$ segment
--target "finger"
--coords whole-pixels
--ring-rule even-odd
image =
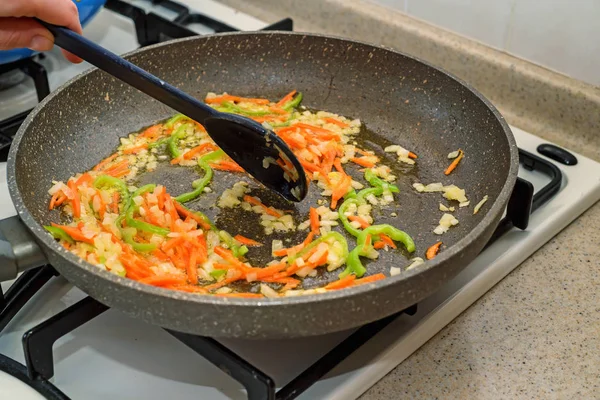
[[[5,50],[17,48],[29,48],[38,51],[44,51],[51,50],[54,44],[54,37],[49,31],[36,22],[29,18],[0,18],[0,50]]]
[[[63,54],[70,62],[75,63],[77,64],[82,62],[83,60],[77,56],[65,50],[61,50]]]
[[[72,0],[0,0],[0,17],[36,17],[47,22],[57,25],[69,28],[80,34],[82,33],[77,7]]]

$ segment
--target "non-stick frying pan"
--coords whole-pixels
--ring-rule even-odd
[[[517,147],[508,126],[493,106],[476,91],[440,70],[398,52],[361,43],[325,36],[278,32],[221,34],[173,41],[135,51],[127,58],[150,72],[202,99],[208,91],[277,98],[293,89],[303,92],[306,106],[361,119],[365,127],[357,139],[365,147],[376,150],[391,144],[400,144],[420,155],[416,167],[404,168],[391,158],[384,161],[395,169],[401,191],[397,199],[396,217],[389,211],[373,215],[378,223],[389,223],[411,234],[417,245],[417,255],[422,256],[426,248],[441,238],[432,233],[440,218],[440,194],[418,194],[411,187],[414,182],[454,184],[465,189],[473,205],[487,194],[490,200],[476,216],[470,206],[454,213],[461,223],[442,236],[444,248],[436,258],[416,268],[378,282],[324,294],[273,299],[218,298],[156,288],[105,272],[63,249],[41,226],[59,220],[58,211],[48,211],[48,190],[53,180],[65,180],[78,172],[88,170],[115,150],[119,138],[173,114],[172,110],[96,69],[78,76],[46,98],[30,115],[16,135],[8,160],[8,183],[20,220],[3,220],[0,227],[8,240],[2,243],[4,261],[0,266],[1,277],[8,278],[19,270],[49,262],[67,279],[104,304],[154,324],[189,333],[220,337],[271,338],[315,335],[351,328],[389,315],[422,300],[465,267],[481,250],[499,222],[516,180],[518,165]],[[216,196],[235,181],[231,175],[220,175],[212,182],[213,191],[190,207],[204,210],[229,232],[256,236],[261,233],[255,220],[214,207]],[[193,169],[167,168],[141,179],[163,184],[175,195],[188,190],[194,177]],[[369,273],[382,272],[388,274],[391,266],[406,267],[408,254],[381,251],[381,259],[368,264]],[[467,156],[448,178],[442,173],[448,164],[447,153],[462,148]],[[314,202],[316,190],[301,204],[273,205],[303,214]],[[307,287],[335,279],[337,271],[306,282]],[[282,201],[257,186],[254,192],[266,201]]]

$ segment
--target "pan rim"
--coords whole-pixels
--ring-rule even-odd
[[[510,128],[504,118],[493,104],[475,88],[460,78],[442,68],[416,57],[386,46],[332,35],[294,31],[259,31],[255,32],[230,32],[176,39],[134,50],[122,56],[128,58],[147,51],[189,41],[202,40],[231,36],[283,36],[310,37],[361,45],[397,54],[427,66],[445,75],[461,85],[477,97],[489,109],[500,124],[505,134],[508,143],[510,158],[510,165],[506,180],[500,192],[482,220],[466,235],[432,260],[428,260],[418,267],[395,276],[371,283],[331,292],[300,296],[273,298],[233,298],[187,293],[148,285],[105,271],[69,252],[61,246],[49,235],[23,204],[16,180],[16,159],[20,144],[29,126],[44,107],[73,83],[93,73],[98,73],[98,68],[93,67],[70,79],[42,100],[27,117],[14,137],[7,161],[7,166],[9,193],[19,216],[36,238],[54,253],[90,273],[117,285],[124,286],[146,294],[173,300],[191,302],[201,305],[220,305],[237,306],[246,308],[288,306],[307,304],[317,301],[324,302],[339,300],[393,285],[402,280],[408,280],[430,269],[438,268],[448,260],[459,255],[470,243],[483,234],[490,224],[499,217],[504,210],[516,182],[519,162],[517,144]]]

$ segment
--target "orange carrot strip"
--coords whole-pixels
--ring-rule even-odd
[[[158,249],[155,249],[152,253],[152,255],[162,261],[168,261],[169,259],[169,257],[162,251]]]
[[[310,207],[310,211],[309,216],[310,214],[310,220],[311,232],[315,233],[315,234],[319,232],[319,226],[320,226],[318,213],[316,209],[312,207]]]
[[[374,243],[373,246],[376,249],[381,249],[385,248],[386,245],[387,244],[382,241],[378,241]]]
[[[93,177],[88,173],[85,173],[79,177],[75,183],[77,187],[85,183],[88,183],[92,181]]]
[[[186,239],[182,236],[178,237],[176,237],[169,240],[162,245],[162,249],[163,251],[167,251],[173,248],[182,244],[185,240]]]
[[[354,163],[367,168],[370,168],[375,166],[375,163],[371,162],[372,161],[367,160],[363,157],[358,158],[354,157],[350,159]]]
[[[227,95],[224,95],[211,98],[206,98],[205,101],[208,104],[218,104],[222,103],[226,101],[233,102],[249,102],[254,103],[260,105],[265,105],[270,103],[269,99],[251,98],[246,98],[237,96]]]
[[[279,272],[283,269],[287,267],[287,263],[285,262],[279,262],[281,263],[274,264],[266,267],[260,268],[252,268],[251,274],[252,273],[256,274],[257,279],[261,279],[264,278],[269,277]]]
[[[140,279],[139,282],[144,283],[155,286],[168,286],[172,285],[185,284],[187,283],[185,277],[177,275],[171,274],[164,274],[162,275],[155,275]]]
[[[112,201],[112,209],[113,213],[119,213],[119,205],[120,193],[117,191],[116,190],[113,194]]]
[[[234,256],[232,252],[217,245],[213,250],[216,254],[220,256],[224,259],[231,264],[242,273],[247,273],[252,271],[252,268],[243,263]]]
[[[73,211],[74,217],[79,218],[81,213],[79,193],[75,184],[75,181],[71,180],[67,181],[67,185],[72,191],[74,196],[71,200]]]
[[[335,209],[337,205],[338,200],[342,198],[348,191],[350,189],[352,180],[350,176],[347,175],[342,178],[342,180],[337,187],[333,189],[332,196],[331,204],[330,205],[331,209]]]
[[[251,239],[238,234],[234,236],[234,239],[243,244],[249,246],[262,246],[263,244],[254,240]]]
[[[188,284],[184,284],[182,285],[174,285],[166,286],[166,288],[174,290],[182,291],[192,293],[198,293],[205,294],[209,292],[204,288],[197,285]]]
[[[351,286],[354,281],[355,281],[356,277],[356,276],[352,274],[345,276],[345,277],[338,280],[332,282],[325,286],[324,288],[328,290],[336,290]]]
[[[380,236],[380,240],[385,244],[395,249],[397,247],[392,239],[388,236],[384,234],[381,234]]]
[[[207,230],[211,228],[209,224],[202,218],[186,208],[176,201],[173,201],[175,209],[179,214],[180,215],[187,218],[190,218],[197,222],[202,229],[206,229]]]
[[[104,168],[104,166],[113,160],[118,156],[118,153],[116,153],[112,155],[103,160],[93,168],[94,171],[98,171]]]
[[[55,206],[55,207],[60,205],[65,202],[68,198],[65,194],[61,194],[63,195],[56,201]]]
[[[418,157],[415,153],[411,152],[409,152],[408,155],[409,158],[413,159],[417,159]]]
[[[242,293],[215,293],[214,296],[224,297],[239,298],[261,298],[265,297],[263,295],[258,293],[253,293],[246,292]]]
[[[283,215],[272,208],[265,205],[257,199],[253,197],[248,195],[244,195],[243,199],[247,202],[254,205],[260,206],[264,209],[267,214],[274,216],[278,218],[282,216]]]
[[[189,262],[187,267],[187,271],[188,279],[190,283],[194,284],[198,283],[198,272],[197,265],[198,255],[198,250],[194,248],[191,252],[190,255]]]
[[[109,171],[116,171],[123,168],[128,166],[128,161],[125,159],[122,160],[106,169],[105,173],[109,173]]]
[[[355,221],[359,223],[360,223],[362,229],[364,229],[370,226],[370,224],[363,218],[359,216],[351,215],[347,217],[349,220],[354,222]]]
[[[363,246],[363,251],[366,251],[371,244],[371,234],[368,234],[366,237],[365,244]]]
[[[442,242],[440,241],[429,247],[426,252],[426,258],[429,260],[434,258],[438,253],[442,244]]]
[[[159,132],[161,127],[162,127],[162,124],[157,124],[147,128],[140,136],[140,137],[149,138],[153,139],[159,136]]]
[[[333,164],[337,171],[344,175],[346,174],[341,164],[341,160],[339,157],[335,159]]]
[[[355,280],[353,284],[354,286],[368,283],[384,279],[386,278],[384,274],[382,273],[378,273],[364,278],[358,279]]]
[[[205,151],[206,150],[216,150],[216,146],[211,143],[206,143],[199,145],[191,149],[182,156],[186,160],[192,159],[194,156]]]
[[[463,151],[459,149],[459,154],[453,161],[445,171],[445,175],[448,175],[456,168],[463,157],[464,156],[464,152]]]
[[[244,169],[242,168],[236,163],[232,161],[222,161],[218,163],[210,163],[209,166],[213,168],[213,169],[232,172],[244,172]]]
[[[276,106],[280,107],[284,105],[293,99],[294,95],[298,92],[296,90],[292,90],[292,91],[285,95],[280,101],[276,103]]]
[[[316,232],[312,231],[311,231],[303,242],[297,245],[290,248],[275,250],[277,251],[273,251],[273,255],[277,257],[282,257],[290,253],[297,253],[301,250],[306,246],[311,243],[313,239]]]
[[[136,154],[141,151],[148,148],[148,144],[146,143],[140,145],[123,150],[123,153],[126,154]]]
[[[60,228],[66,232],[70,237],[77,241],[85,242],[86,243],[93,244],[93,238],[89,238],[85,237],[79,228],[52,223],[51,225],[55,227]]]
[[[61,195],[62,193],[61,191],[57,191],[52,197],[49,206],[49,210],[53,210],[57,201]]]
[[[343,122],[331,117],[324,117],[323,120],[329,123],[334,124],[342,128],[345,128],[349,126],[349,125]]]
[[[210,285],[204,286],[205,289],[208,290],[218,289],[219,288],[227,285],[232,282],[236,281],[242,278],[244,274],[240,271],[235,270],[234,273],[231,273],[231,276],[224,279],[220,281]]]

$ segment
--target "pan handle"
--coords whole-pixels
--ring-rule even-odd
[[[18,273],[33,268],[47,264],[47,260],[44,254],[25,225],[17,215],[0,221],[0,282],[6,281],[16,278]]]

